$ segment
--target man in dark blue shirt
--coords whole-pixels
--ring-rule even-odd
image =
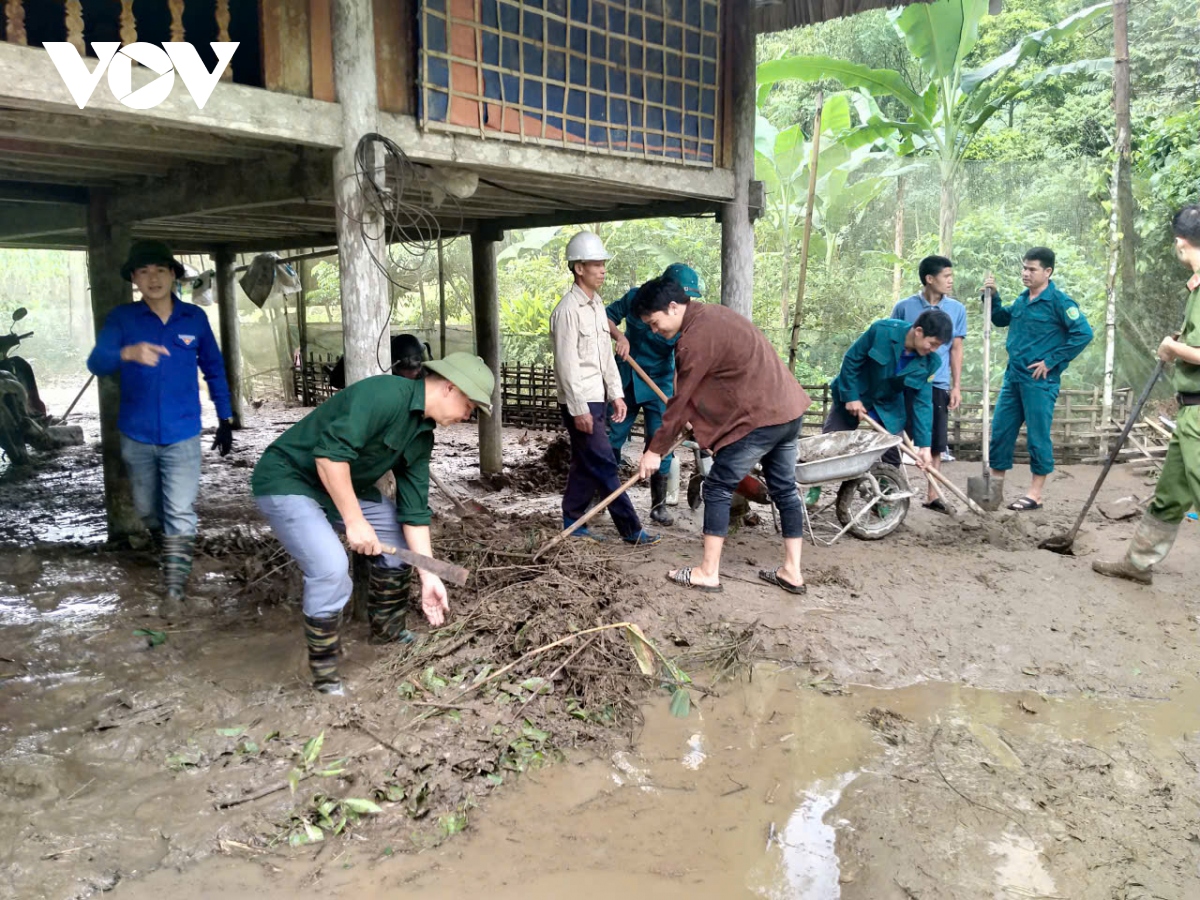
[[[202,371],[220,420],[213,448],[226,456],[232,448],[232,407],[222,357],[205,312],[175,296],[174,287],[185,271],[164,243],[147,240],[133,245],[121,275],[139,289],[143,301],[120,306],[110,311],[87,363],[90,371],[100,377],[120,374],[120,408],[118,421],[123,459],[129,473],[135,508],[156,541],[161,537],[164,598],[159,614],[168,618],[182,612],[186,585],[191,570],[197,527],[194,505],[199,486],[201,422],[198,371]]]

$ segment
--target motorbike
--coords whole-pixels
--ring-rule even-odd
[[[13,464],[21,466],[29,463],[27,445],[44,452],[56,449],[62,444],[48,429],[50,425],[46,407],[40,397],[32,367],[23,357],[9,355],[22,341],[32,336],[34,332],[16,333],[15,326],[27,316],[27,310],[22,307],[13,312],[9,333],[0,336],[0,448]]]

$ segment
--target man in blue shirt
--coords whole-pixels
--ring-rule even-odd
[[[953,328],[953,339],[937,348],[940,366],[934,378],[932,395],[933,409],[931,454],[933,468],[940,471],[942,461],[941,456],[948,448],[948,412],[961,406],[961,378],[963,362],[963,342],[967,334],[967,313],[962,303],[950,296],[954,287],[953,264],[949,258],[933,255],[920,261],[918,272],[922,287],[921,291],[895,304],[890,318],[914,323],[925,310],[938,309],[950,316]],[[949,510],[934,488],[934,482],[930,479],[926,508],[948,514]]]
[[[222,356],[204,311],[175,297],[174,287],[185,271],[162,242],[147,241],[134,244],[120,274],[140,290],[142,301],[119,306],[110,312],[88,359],[88,370],[100,377],[120,374],[120,409],[118,421],[123,459],[129,474],[135,508],[156,541],[160,540],[164,598],[158,613],[167,618],[181,613],[196,540],[197,522],[194,506],[199,487],[201,422],[198,371],[202,371],[220,420],[213,448],[226,456],[232,448],[232,407]]]
[[[992,478],[1002,479],[1013,464],[1013,451],[1021,425],[1025,423],[1031,464],[1031,486],[1027,493],[1007,507],[1017,511],[1040,510],[1045,482],[1054,465],[1051,426],[1062,373],[1093,339],[1091,326],[1075,301],[1057,288],[1051,279],[1056,261],[1054,251],[1044,247],[1034,247],[1023,258],[1022,281],[1026,288],[1009,307],[1003,306],[992,275],[988,275],[983,288],[993,290],[992,324],[1010,328],[1006,344],[1008,361],[991,428],[990,461]]]
[[[621,459],[621,450],[628,439],[639,409],[643,411],[646,447],[661,426],[666,405],[633,370],[627,361],[630,357],[640,366],[668,398],[673,397],[675,373],[674,348],[679,335],[668,338],[654,333],[646,323],[631,313],[632,303],[640,288],[634,288],[606,308],[610,334],[616,343],[616,352],[628,413],[620,423],[609,422],[609,439],[617,461]],[[667,481],[673,456],[669,454],[662,460],[658,472],[650,476],[651,502],[651,520],[668,527],[674,523],[666,505]],[[662,277],[679,285],[690,299],[701,299],[705,286],[699,274],[687,265],[676,263],[667,267]],[[617,328],[623,320],[627,325],[624,334]]]

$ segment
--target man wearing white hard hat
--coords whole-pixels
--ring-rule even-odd
[[[584,515],[589,503],[598,490],[606,496],[619,488],[618,464],[607,437],[608,403],[612,404],[612,420],[620,424],[627,414],[623,388],[609,336],[608,319],[599,291],[605,281],[607,260],[612,259],[597,234],[585,231],[576,234],[567,245],[566,261],[575,282],[550,315],[550,325],[558,401],[572,447],[572,459],[562,505],[565,528]],[[624,542],[643,545],[656,544],[662,537],[645,532],[629,497],[623,493],[608,509]],[[586,526],[573,533],[576,538],[597,539]]]

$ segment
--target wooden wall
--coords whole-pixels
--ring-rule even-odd
[[[331,101],[336,100],[333,76],[331,29],[331,0],[260,0],[264,86],[269,90]],[[380,108],[388,112],[414,114],[416,109],[416,18],[414,0],[374,0],[375,42]]]

